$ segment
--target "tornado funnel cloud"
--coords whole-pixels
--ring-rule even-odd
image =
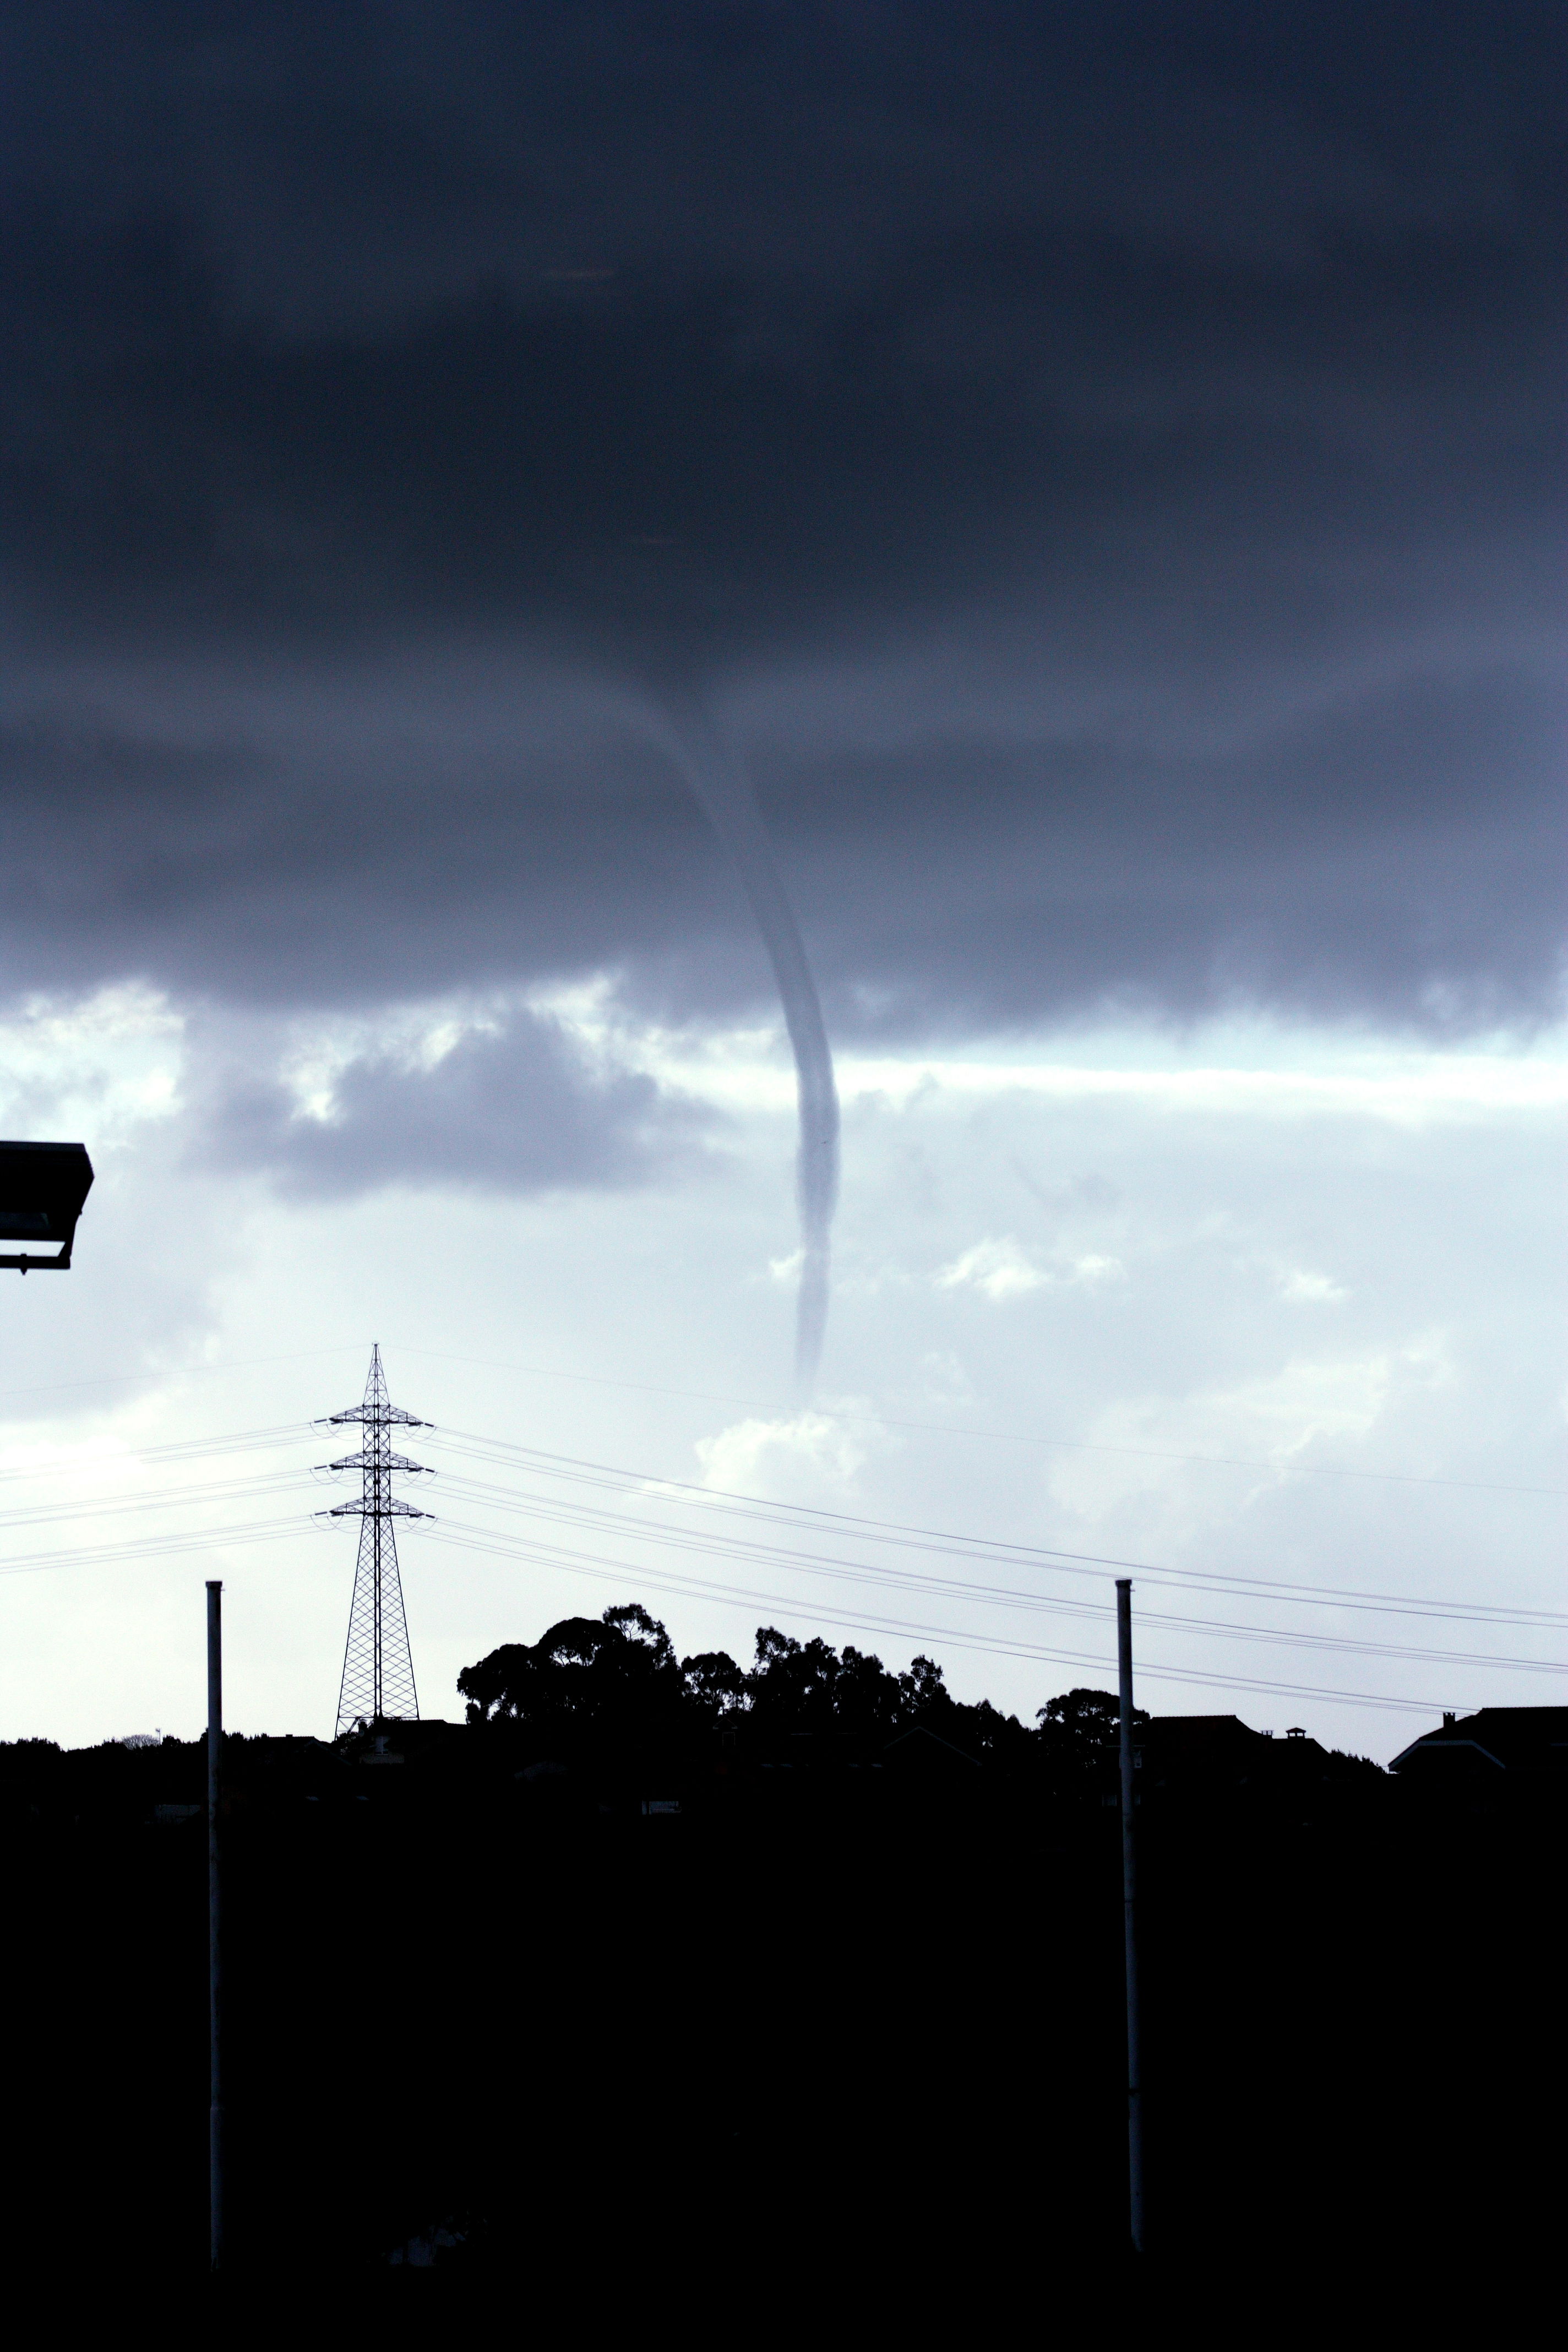
[[[829,1298],[832,1224],[838,1190],[839,1109],[832,1057],[814,977],[746,769],[700,702],[682,700],[679,709],[660,705],[654,729],[733,858],[772,963],[795,1062],[799,1120],[797,1192],[802,1255],[796,1327],[796,1378],[803,1391],[810,1390],[821,1359]]]

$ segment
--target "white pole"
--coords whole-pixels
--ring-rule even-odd
[[[221,1885],[219,1813],[221,1746],[223,1738],[221,1581],[206,1582],[208,1730],[207,1735],[207,1825],[209,1916],[209,2036],[210,2057],[209,2173],[210,2263],[215,2273],[222,2266],[224,2233],[223,2105],[221,2051]]]
[[[1116,1581],[1119,1659],[1121,1803],[1122,1846],[1128,2089],[1129,2210],[1131,2240],[1136,2255],[1144,2251],[1144,2220],[1141,2038],[1136,1924],[1136,1864],[1134,1814],[1133,1706],[1131,1631],[1131,1580],[1121,1579]]]

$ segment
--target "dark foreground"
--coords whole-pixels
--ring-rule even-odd
[[[676,1769],[624,1757],[541,1773],[507,1726],[394,1735],[402,1763],[305,1741],[230,1741],[226,1821],[232,2275],[276,2284],[437,2278],[538,2294],[570,2278],[586,2297],[675,2285],[704,2312],[907,2293],[1028,2304],[1125,2277],[1121,1925],[1118,1822],[1100,1780],[1064,1792],[936,1748],[876,1760],[722,1748]],[[1142,1813],[1151,2209],[1155,2271],[1168,2278],[1266,2276],[1291,2299],[1374,2281],[1523,2275],[1558,2235],[1564,1815],[1552,1792],[1416,1790],[1364,1769],[1151,1784]],[[205,1832],[199,1748],[153,1750],[0,1748],[6,1865],[5,2109],[13,2258],[65,2282],[200,2280],[206,2262]]]

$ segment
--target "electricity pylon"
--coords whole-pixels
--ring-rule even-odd
[[[362,1470],[362,1496],[334,1507],[323,1516],[362,1517],[359,1550],[337,1714],[337,1733],[389,1719],[418,1719],[418,1708],[392,1521],[431,1516],[394,1496],[391,1483],[395,1473],[434,1475],[423,1466],[391,1450],[389,1433],[394,1426],[432,1426],[390,1402],[377,1345],[374,1350],[363,1404],[328,1416],[328,1424],[362,1423],[366,1435],[361,1451],[322,1467]]]

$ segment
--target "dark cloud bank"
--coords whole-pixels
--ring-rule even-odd
[[[758,1000],[769,984],[743,902],[698,810],[639,714],[673,682],[702,684],[746,746],[838,1036],[1028,1021],[1114,998],[1184,1013],[1234,999],[1437,1025],[1536,1018],[1558,1001],[1563,15],[1550,7],[1238,6],[228,6],[193,5],[6,9],[5,569],[11,681],[1,738],[3,982],[11,989],[144,973],[184,992],[275,1007],[361,1003],[610,965],[634,997],[697,1014]]]
[[[303,1116],[288,1087],[232,1068],[209,1074],[202,1121],[203,1156],[210,1164],[265,1169],[295,1198],[342,1198],[398,1180],[421,1187],[540,1191],[560,1186],[619,1186],[640,1181],[678,1157],[688,1158],[711,1116],[669,1097],[641,1074],[600,1074],[588,1069],[552,1022],[521,1013],[494,1032],[470,1032],[430,1067],[383,1050],[351,1061],[335,1087],[331,1117]]]

